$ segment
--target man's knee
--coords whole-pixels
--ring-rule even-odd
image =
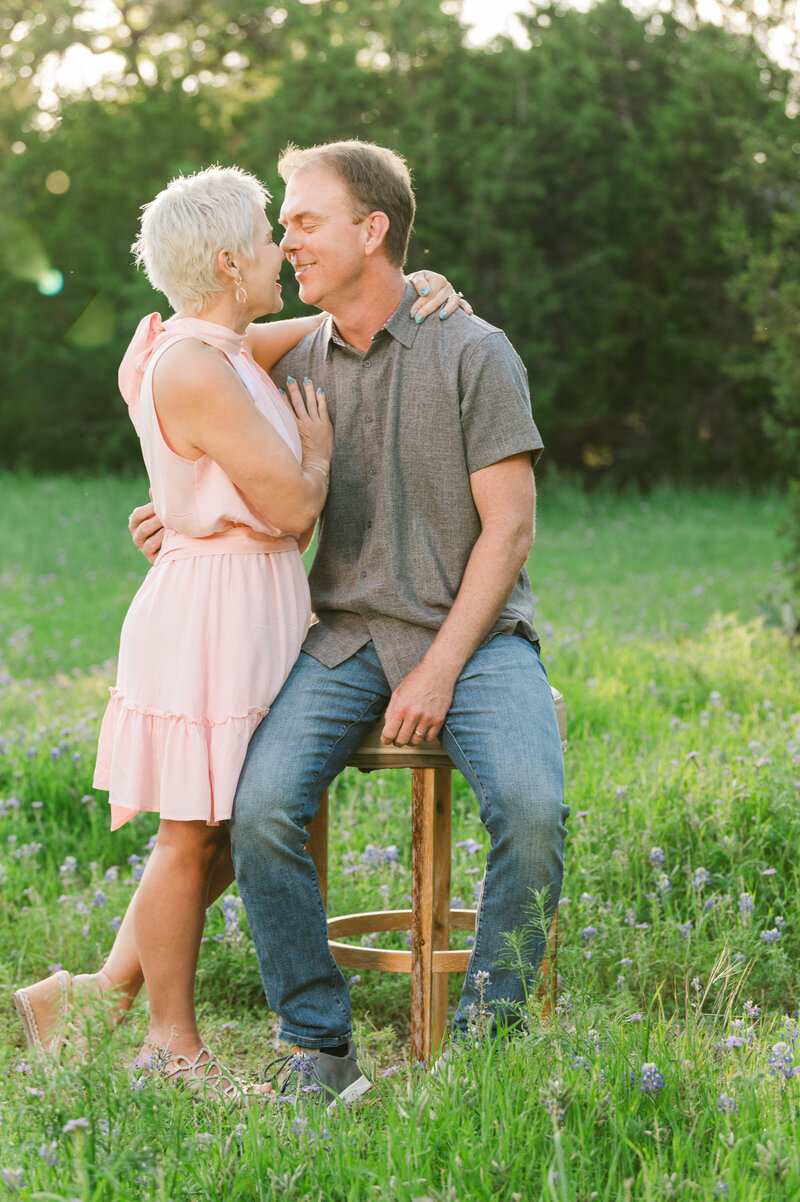
[[[493,825],[501,837],[508,838],[524,855],[524,849],[529,848],[532,852],[543,847],[560,846],[563,841],[568,810],[564,803],[564,779],[561,764],[554,764],[550,771],[543,772],[540,764],[537,772],[527,772],[520,766],[516,771],[506,772],[493,782],[493,798],[487,802],[486,824],[491,834]]]

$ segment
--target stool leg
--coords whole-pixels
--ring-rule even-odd
[[[541,1013],[543,1019],[550,1019],[555,1011],[558,998],[558,976],[557,967],[558,945],[558,911],[556,910],[550,930],[546,948],[540,966],[540,981],[537,994],[543,1003]]]
[[[307,828],[309,836],[307,843],[307,849],[316,869],[323,900],[323,904],[327,905],[328,849],[328,793],[326,789],[322,795],[318,812]]]
[[[435,769],[412,769],[412,882],[411,957],[411,1056],[414,1061],[427,1061],[431,1051],[431,1001],[433,929],[435,791]]]
[[[435,768],[434,884],[433,891],[433,951],[448,950],[450,943],[451,848],[451,790],[452,770],[448,768]],[[432,1017],[433,1055],[438,1054],[446,1035],[449,974],[434,973],[432,979]]]

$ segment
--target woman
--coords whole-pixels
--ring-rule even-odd
[[[114,991],[113,1021],[120,1021],[144,981],[150,1002],[150,1024],[139,1058],[160,1064],[167,1076],[226,1099],[241,1097],[241,1089],[201,1040],[194,1009],[194,982],[206,908],[234,880],[226,825],[248,740],[280,689],[300,650],[311,617],[308,589],[301,556],[325,502],[334,437],[322,389],[290,381],[288,403],[247,350],[249,322],[282,308],[278,276],[283,259],[263,210],[268,196],[256,179],[237,169],[216,167],[170,183],[145,209],[135,252],[154,286],[165,293],[176,315],[163,324],[156,313],[141,322],[120,368],[120,386],[141,441],[156,513],[166,529],[161,553],[133,601],[123,626],[117,680],[101,729],[94,785],[108,790],[114,830],[142,809],[161,813],[157,842],[106,962],[97,974],[56,974],[13,995],[30,1043],[55,1053],[68,1033],[74,1001]],[[272,363],[323,319],[324,315],[269,326]],[[437,294],[417,311],[424,317],[448,298],[448,311],[459,303],[441,277],[433,277]],[[428,292],[428,273],[421,273],[417,291]]]

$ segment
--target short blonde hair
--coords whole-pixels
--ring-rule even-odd
[[[324,144],[302,149],[290,143],[278,159],[278,171],[286,183],[296,171],[311,169],[327,170],[338,176],[349,192],[353,205],[353,218],[357,224],[373,211],[384,211],[389,219],[389,229],[384,244],[391,263],[404,266],[415,215],[415,199],[409,170],[402,156],[388,148],[358,140],[351,140]]]
[[[143,265],[147,277],[153,287],[164,293],[174,311],[197,315],[208,307],[223,292],[223,283],[216,269],[216,256],[221,249],[252,259],[254,251],[253,243],[256,213],[263,210],[271,196],[255,177],[236,167],[222,167],[217,165],[188,176],[177,176],[150,202],[142,207],[140,233],[132,248],[137,265]]]

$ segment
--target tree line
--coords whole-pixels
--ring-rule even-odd
[[[698,22],[690,9],[636,16],[617,0],[604,0],[585,14],[560,6],[539,7],[524,17],[528,48],[501,37],[478,49],[466,43],[457,3],[432,0],[283,0],[281,6],[238,0],[235,17],[217,1],[162,0],[120,7],[120,24],[99,34],[70,0],[15,0],[0,26],[0,142],[3,347],[0,395],[0,455],[4,466],[38,471],[139,468],[138,448],[116,388],[116,365],[141,314],[167,305],[133,268],[130,252],[140,209],[171,177],[215,162],[237,163],[262,178],[280,201],[275,161],[284,145],[354,136],[391,145],[408,157],[420,204],[408,268],[430,264],[446,272],[486,319],[504,327],[528,367],[535,416],[547,444],[547,460],[586,477],[645,486],[658,479],[760,483],[800,475],[800,210],[797,203],[800,132],[791,111],[793,77],[767,58],[754,34]],[[42,102],[41,80],[52,55],[77,42],[119,54],[121,77],[82,94]],[[286,313],[301,312],[297,299],[287,299]]]

